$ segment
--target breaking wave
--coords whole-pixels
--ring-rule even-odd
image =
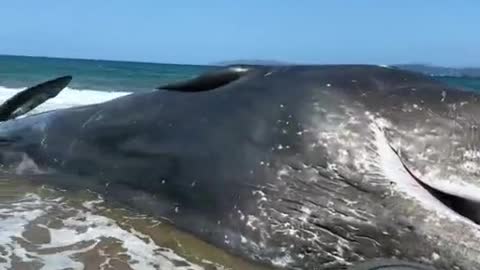
[[[65,108],[76,106],[92,104],[104,102],[125,95],[130,94],[130,92],[111,92],[101,91],[86,89],[75,89],[67,87],[55,97],[46,101],[46,102],[42,104],[29,113],[30,114],[56,109]],[[9,88],[0,86],[0,104],[6,100],[26,88]]]

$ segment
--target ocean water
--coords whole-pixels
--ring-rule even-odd
[[[437,79],[455,87],[457,87],[476,92],[480,92],[480,78],[470,78],[450,77],[436,77]]]
[[[72,75],[74,78],[69,87],[73,89],[86,90],[125,92],[134,92],[150,90],[163,84],[177,80],[188,78],[212,68],[211,66],[186,65],[162,64],[92,60],[67,59],[53,58],[12,56],[0,56],[0,86],[11,88],[16,88],[29,86],[44,80],[64,75]]]
[[[125,209],[115,208],[108,204],[97,194],[88,191],[76,192],[55,189],[47,186],[36,186],[18,179],[0,178],[0,269],[184,269],[266,269],[233,256],[163,222]],[[199,66],[141,63],[6,56],[0,56],[0,103],[24,88],[63,75],[72,75],[74,79],[67,89],[61,92],[57,97],[46,102],[30,113],[34,113],[55,109],[103,102],[133,92],[148,91],[167,82],[190,78],[213,67]],[[438,79],[455,86],[475,91],[480,91],[480,80],[460,78],[439,77]]]

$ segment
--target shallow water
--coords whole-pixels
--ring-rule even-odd
[[[97,194],[87,191],[77,192],[55,189],[45,186],[38,186],[23,180],[0,179],[0,269],[155,269],[267,269],[262,267],[253,265],[241,259],[232,256],[194,237],[156,219],[127,210],[110,206]]]

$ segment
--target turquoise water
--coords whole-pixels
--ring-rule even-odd
[[[207,66],[164,64],[113,61],[69,59],[36,57],[11,56],[0,56],[0,86],[12,88],[26,87],[51,78],[64,75],[72,75],[74,78],[69,87],[76,89],[84,89],[106,91],[139,92],[138,91],[150,90],[167,82],[189,78],[209,69],[213,67]]]
[[[436,77],[440,80],[445,82],[450,85],[470,90],[475,91],[479,91],[480,93],[480,78],[469,78],[449,77]]]

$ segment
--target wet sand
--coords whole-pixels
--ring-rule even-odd
[[[127,210],[110,206],[96,194],[87,191],[77,192],[70,192],[43,186],[30,185],[27,181],[0,179],[0,269],[125,269],[208,269],[241,269],[266,270],[270,268],[256,265],[229,254],[211,245],[156,219]]]

